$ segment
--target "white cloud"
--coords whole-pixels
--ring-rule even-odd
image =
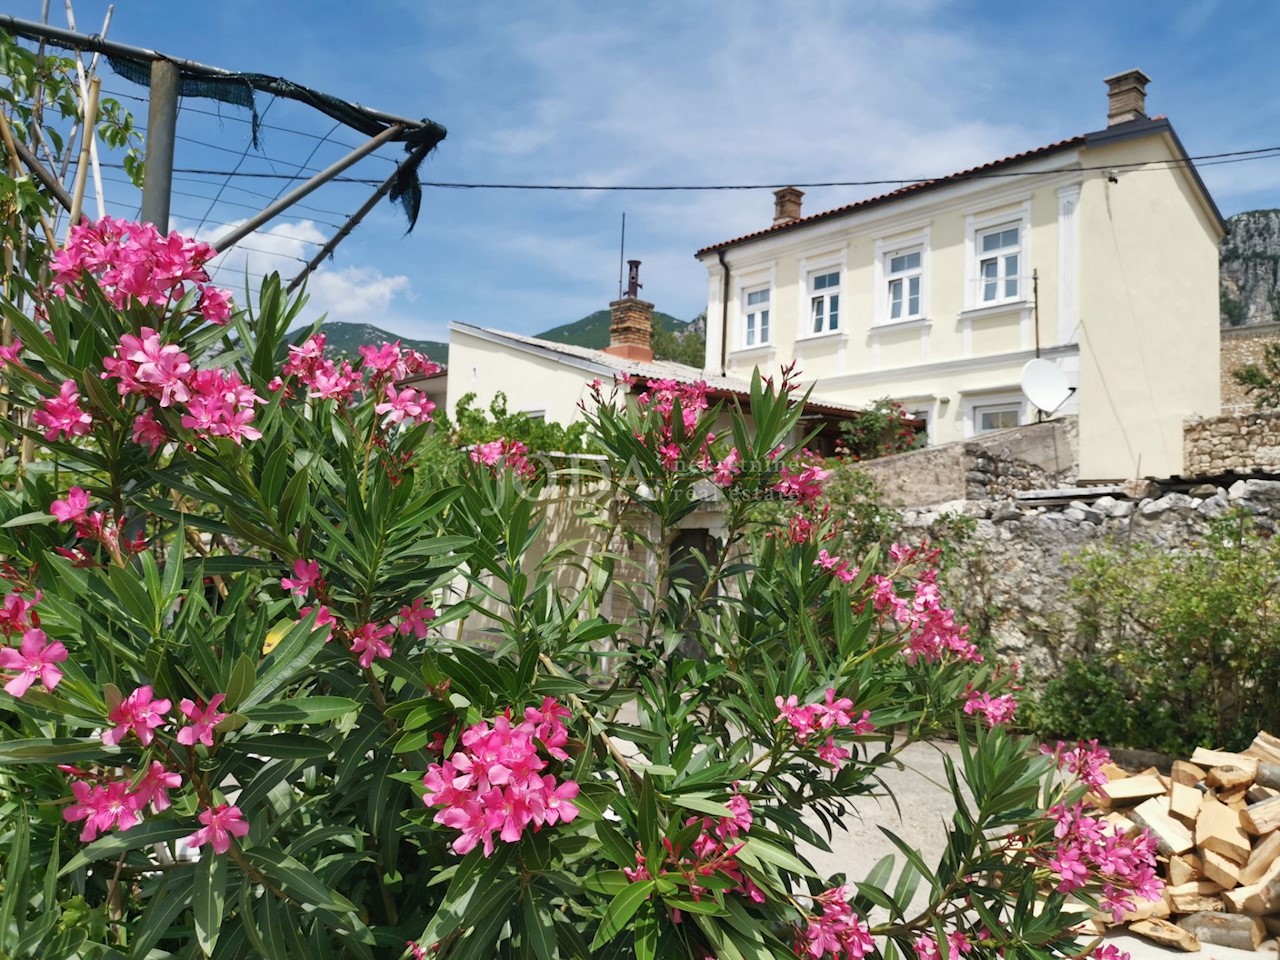
[[[215,259],[211,268],[212,280],[231,290],[238,300],[243,300],[247,277],[248,289],[255,295],[263,277],[277,271],[286,283],[301,272],[305,264],[328,238],[313,221],[279,222],[265,229],[254,232]],[[309,301],[306,310],[308,317],[326,313],[330,319],[368,322],[378,326],[386,326],[386,316],[393,308],[413,299],[411,278],[402,274],[389,275],[372,266],[333,266],[325,262],[309,276],[306,285]],[[245,221],[199,231],[199,239],[215,242]]]
[[[386,313],[396,299],[408,295],[411,291],[410,279],[405,275],[386,276],[374,267],[352,267],[334,269],[320,269],[311,277],[307,288],[315,303],[322,304],[332,320],[359,320],[377,325],[379,316]]]

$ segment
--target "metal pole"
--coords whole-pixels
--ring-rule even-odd
[[[237,243],[282,212],[387,142],[401,135],[405,129],[402,125],[396,124],[386,129],[301,185],[290,193],[251,218],[243,224],[211,244],[219,254]]]
[[[303,282],[337,247],[391,189],[402,167],[398,167],[347,221],[340,229],[315,255],[305,266],[301,272],[291,280],[286,289],[286,293],[293,293]],[[422,144],[403,163],[407,165],[415,164],[417,160],[431,149],[431,144]]]
[[[167,61],[158,59],[152,62],[144,182],[140,220],[153,224],[160,233],[168,233],[180,77],[177,66]]]

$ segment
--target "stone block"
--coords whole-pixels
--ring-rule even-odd
[[[1126,500],[1114,502],[1107,511],[1107,515],[1112,518],[1126,518],[1135,512],[1135,504],[1131,501]]]
[[[1250,478],[1244,481],[1244,491],[1243,496],[1248,499],[1268,501],[1280,501],[1280,481],[1267,480]]]
[[[1132,479],[1124,482],[1122,489],[1125,495],[1133,499],[1155,498],[1160,494],[1160,486],[1153,481],[1145,479]]]

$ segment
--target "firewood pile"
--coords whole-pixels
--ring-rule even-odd
[[[1239,753],[1196,748],[1189,761],[1175,761],[1168,777],[1152,769],[1131,775],[1113,764],[1103,768],[1109,781],[1091,797],[1119,829],[1127,834],[1147,828],[1156,839],[1166,887],[1162,901],[1143,903],[1124,918],[1130,932],[1169,947],[1198,952],[1201,942],[1255,951],[1267,938],[1280,937],[1280,738],[1260,731],[1249,748]]]

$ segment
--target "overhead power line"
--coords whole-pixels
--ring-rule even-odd
[[[1197,163],[1201,166],[1280,158],[1280,146],[1267,147],[1170,159],[1166,158],[1045,170],[1015,171],[979,171],[931,177],[902,177],[856,180],[735,184],[656,184],[606,185],[421,181],[421,186],[448,189],[469,189],[586,192],[682,192],[776,190],[784,187],[817,188],[866,186],[904,186],[918,183],[1046,176],[1060,176],[1063,172],[1086,171],[1117,171],[1140,172],[1151,169],[1168,169]],[[175,167],[173,172],[187,175],[299,181],[307,178],[299,174]],[[383,181],[374,178],[335,176],[332,181],[377,186]]]

